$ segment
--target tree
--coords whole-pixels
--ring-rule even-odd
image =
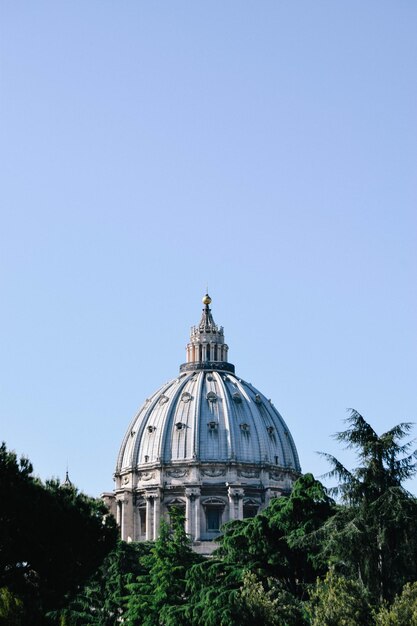
[[[405,585],[401,595],[397,596],[390,607],[382,607],[376,617],[375,626],[417,626],[417,582],[412,583],[408,583]]]
[[[307,615],[303,602],[287,591],[279,580],[270,578],[263,582],[260,581],[253,572],[245,572],[243,580],[243,585],[240,592],[242,607],[242,612],[247,615],[246,619],[248,624],[262,624],[262,626],[308,626]]]
[[[67,606],[51,615],[60,626],[118,626],[124,618],[129,583],[138,576],[147,573],[141,561],[143,557],[149,554],[151,547],[150,543],[127,543],[120,540],[115,549],[110,553],[94,575],[90,578],[80,592],[71,600]]]
[[[26,622],[26,613],[22,601],[6,587],[0,588],[0,626],[23,626]]]
[[[245,569],[233,563],[228,563],[224,559],[214,557],[193,566],[188,572],[186,577],[187,585],[186,589],[188,597],[186,611],[187,618],[192,626],[244,626],[251,622],[246,621],[240,595]]]
[[[379,436],[357,411],[351,409],[351,414],[347,421],[350,427],[336,435],[337,440],[356,450],[360,464],[354,471],[349,471],[333,456],[325,454],[332,466],[329,477],[337,477],[341,483],[332,492],[340,495],[342,504],[337,514],[327,523],[328,555],[351,573],[358,576],[370,591],[375,601],[390,600],[400,591],[405,583],[416,578],[417,572],[417,501],[402,486],[403,481],[414,475],[417,470],[416,459],[417,451],[410,451],[413,442],[400,443],[411,429],[410,423],[401,423]]]
[[[298,625],[303,623],[301,599],[305,596],[307,586],[316,580],[317,575],[326,571],[327,566],[321,555],[321,548],[317,532],[334,512],[334,502],[327,496],[325,488],[310,473],[297,480],[290,495],[273,499],[267,508],[253,518],[230,522],[223,526],[220,546],[215,552],[213,558],[191,568],[187,576],[187,590],[189,594],[187,613],[194,626],[251,626],[254,622],[261,623],[269,613],[272,606],[280,607],[280,617],[282,624],[291,624],[291,618]],[[253,575],[257,582],[252,589],[249,581]],[[260,606],[256,609],[257,600],[263,598]]]
[[[216,553],[229,563],[234,563],[244,569],[255,571],[263,578],[271,577],[279,579],[286,587],[288,591],[302,598],[305,592],[305,585],[314,582],[316,578],[327,570],[327,564],[322,554],[318,531],[333,514],[335,509],[334,502],[328,495],[323,485],[310,474],[305,474],[296,481],[290,495],[273,499],[266,509],[253,518],[229,523],[223,527],[223,535],[220,540],[220,548]]]
[[[367,592],[363,585],[359,582],[336,574],[334,569],[330,569],[323,580],[318,579],[315,587],[310,593],[310,610],[311,626],[366,626],[372,624],[372,612]]]
[[[77,589],[97,568],[116,542],[117,534],[116,524],[103,504],[78,492],[75,488],[60,485],[58,481],[50,481],[45,484],[33,476],[33,469],[29,461],[23,457],[19,462],[14,452],[8,452],[4,443],[0,446],[0,499],[2,506],[0,513],[0,587],[6,587],[22,601],[28,614],[25,624],[42,624],[44,613],[65,604],[67,596],[74,593]]]
[[[166,521],[161,522],[160,534],[151,550],[149,555],[140,560],[149,573],[138,576],[135,582],[127,585],[129,592],[127,600],[126,624],[130,626],[181,626],[189,623],[186,614],[187,595],[186,590],[186,573],[192,565],[202,560],[190,547],[190,540],[184,529],[185,516],[180,509],[174,507],[170,509],[170,526]]]

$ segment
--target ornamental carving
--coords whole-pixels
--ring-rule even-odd
[[[179,468],[177,469],[167,470],[166,472],[168,476],[170,476],[176,478],[181,478],[188,475],[189,473],[190,472],[186,469]]]
[[[225,470],[213,468],[214,469],[208,468],[204,469],[201,469],[201,474],[205,476],[213,477],[217,477],[225,475]]]
[[[243,498],[244,494],[244,490],[241,488],[237,488],[229,487],[228,493],[230,498],[238,499]]]
[[[147,500],[156,499],[159,497],[159,493],[155,491],[153,492],[147,492],[144,494],[144,498]]]
[[[284,480],[286,476],[285,475],[283,472],[269,472],[269,478],[272,480],[276,481],[280,481]]]
[[[200,496],[200,489],[198,488],[186,488],[185,491],[185,495],[192,500]]]
[[[155,473],[153,472],[144,472],[142,473],[141,473],[139,478],[144,481],[148,481],[154,478],[155,477]]]
[[[249,478],[257,478],[260,476],[260,472],[255,470],[238,470],[238,475],[242,477]]]

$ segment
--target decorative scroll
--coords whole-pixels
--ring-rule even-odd
[[[225,470],[213,468],[214,469],[208,468],[204,469],[201,469],[201,474],[206,476],[213,477],[217,477],[225,475]]]
[[[272,480],[277,481],[281,481],[285,479],[286,477],[286,475],[282,472],[269,472],[269,478]]]
[[[255,470],[238,470],[238,475],[242,477],[251,478],[257,478],[260,476],[260,472]]]
[[[144,481],[148,481],[154,478],[155,477],[155,473],[153,472],[142,472],[140,475],[140,479]]]
[[[168,475],[175,478],[181,478],[188,475],[189,474],[189,470],[180,468],[176,469],[174,469],[168,470],[166,471],[167,475]]]

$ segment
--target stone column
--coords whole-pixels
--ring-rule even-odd
[[[199,506],[200,488],[185,488],[186,502],[186,532],[189,536],[192,541],[196,541],[200,534],[199,521],[199,515],[197,511],[199,512]]]
[[[123,505],[123,539],[128,542],[134,541],[134,517],[133,498],[133,494],[130,492],[125,492],[124,500]]]
[[[160,494],[155,492],[154,497],[154,507],[153,530],[153,539],[155,540],[157,539],[159,535],[160,521],[160,507],[161,503]]]
[[[117,524],[121,529],[122,525],[122,507],[123,505],[121,500],[117,498],[116,503],[116,520]]]
[[[149,493],[145,493],[146,505],[146,540],[149,541],[153,540],[153,506],[154,502],[153,495]]]
[[[153,541],[158,537],[160,520],[160,495],[158,491],[153,490],[146,492],[144,496],[146,500],[146,540]]]
[[[243,519],[243,503],[244,489],[240,488],[229,486],[228,490],[229,502],[229,520]]]
[[[195,505],[195,541],[199,541],[201,537],[201,513],[200,488],[198,491],[198,495],[195,500],[194,507]]]

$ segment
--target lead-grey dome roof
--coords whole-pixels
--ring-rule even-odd
[[[209,306],[211,300],[207,294],[203,300],[205,306],[200,324],[192,328],[190,341],[187,347],[187,362],[181,366],[179,376],[164,385],[148,398],[132,421],[124,438],[118,457],[116,473],[154,463],[165,464],[191,462],[207,462],[220,463],[235,462],[261,465],[270,464],[300,472],[300,466],[294,441],[281,415],[264,395],[249,383],[242,380],[235,375],[233,365],[227,362],[227,346],[224,342],[223,329],[214,323]]]

